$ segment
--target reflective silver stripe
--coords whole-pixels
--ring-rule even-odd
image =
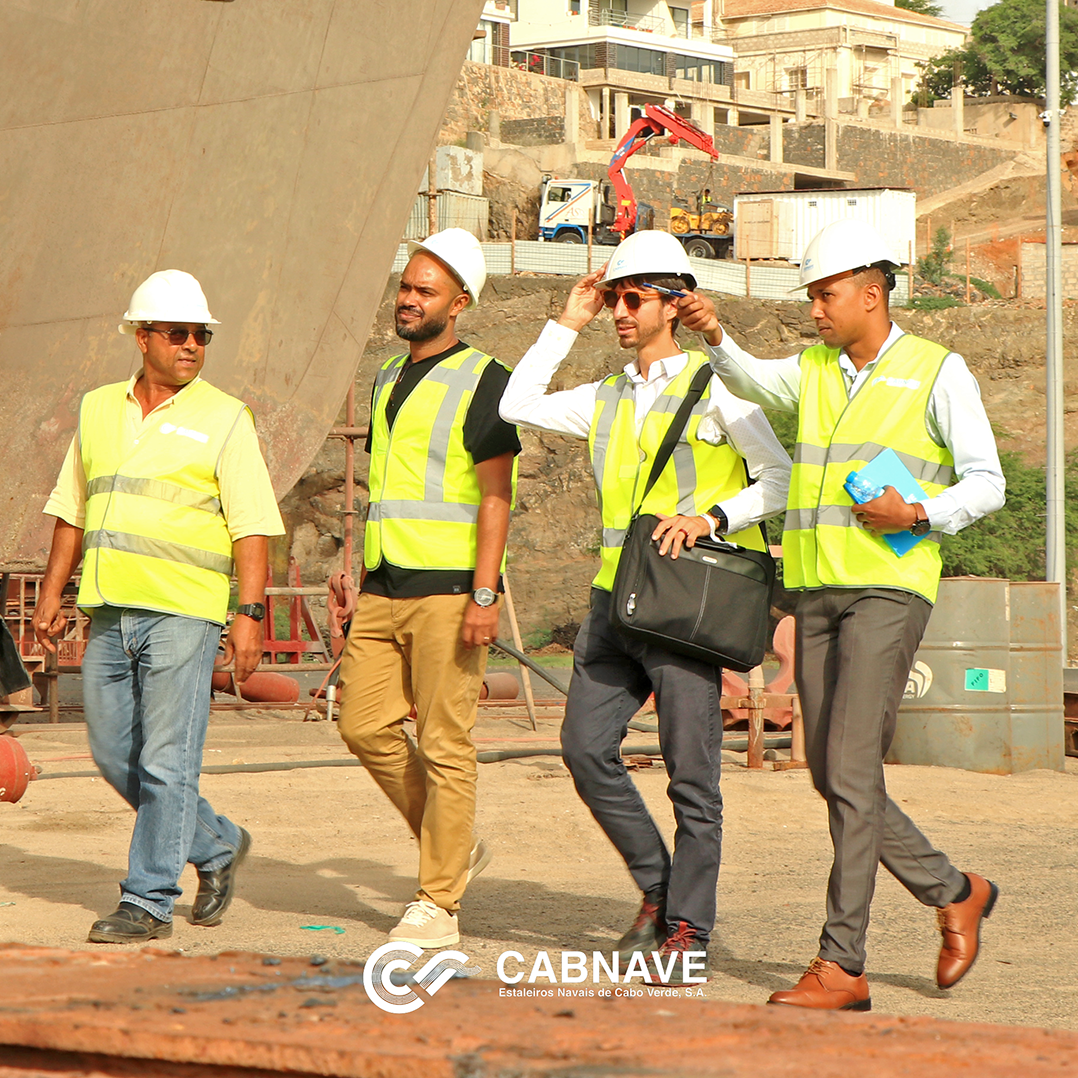
[[[149,497],[208,512],[217,515],[221,515],[221,502],[217,498],[161,480],[113,475],[115,476],[100,476],[87,483],[87,499],[96,495],[116,492],[132,495]]]
[[[622,373],[612,380],[601,383],[596,393],[596,402],[604,404],[593,435],[592,464],[597,493],[598,505],[601,514],[603,502],[603,474],[605,466],[605,458],[609,445],[618,405],[628,384],[628,377]]]
[[[444,496],[444,485],[449,445],[455,418],[461,403],[467,393],[474,393],[479,380],[481,369],[489,357],[473,349],[471,353],[458,367],[445,367],[438,365],[423,378],[427,381],[445,384],[447,388],[433,421],[428,446],[424,493],[424,499],[428,502],[440,502]]]
[[[852,527],[861,528],[862,526],[853,515],[854,506],[822,505],[818,510],[809,508],[787,510],[784,519],[784,529],[788,531],[811,531],[817,526]],[[930,532],[924,538],[940,543],[940,532]]]
[[[835,442],[827,448],[799,442],[795,447],[794,463],[823,467],[830,463],[842,464],[857,460],[870,460],[888,447],[875,443],[848,444]],[[954,479],[954,467],[895,450],[898,457],[916,479],[946,486]]]
[[[422,520],[441,522],[474,524],[478,521],[479,506],[465,503],[447,502],[441,501],[432,503],[421,500],[384,500],[370,503],[367,517],[368,521],[384,521],[396,519]]]
[[[153,557],[219,573],[225,576],[231,576],[233,571],[233,559],[227,556],[193,547],[123,532],[102,529],[85,533],[83,541],[83,552],[96,548]]]
[[[683,515],[692,515],[695,507],[695,492],[697,484],[697,477],[694,454],[691,446],[680,440],[674,447],[672,458],[674,464],[678,493],[676,512]]]
[[[603,527],[602,542],[604,547],[609,548],[616,548],[622,546],[626,535],[626,529],[607,528]]]
[[[401,369],[409,358],[408,353],[393,357],[381,368],[376,376],[375,383],[376,388],[380,388],[388,382],[396,381],[399,375]]]

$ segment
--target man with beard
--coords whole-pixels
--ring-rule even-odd
[[[401,277],[396,308],[396,333],[409,344],[409,352],[389,358],[374,381],[367,451],[370,455],[369,498],[361,589],[342,661],[339,733],[403,816],[419,843],[419,889],[388,938],[431,949],[459,942],[457,912],[468,882],[489,863],[490,853],[473,836],[477,756],[471,736],[490,644],[497,634],[502,568],[520,444],[515,427],[499,419],[498,403],[510,375],[502,364],[458,339],[455,322],[463,310],[476,307],[487,274],[478,240],[463,229],[451,228],[409,245],[411,257]],[[416,745],[404,733],[404,718],[416,710]]]
[[[623,959],[657,950],[676,980],[685,973],[690,954],[698,972],[707,965],[706,952],[715,917],[722,830],[722,799],[719,786],[722,733],[720,668],[619,634],[610,618],[611,594],[626,529],[636,511],[662,517],[654,536],[673,557],[702,536],[722,534],[741,546],[764,549],[760,522],[784,507],[791,464],[759,407],[737,400],[714,375],[709,379],[670,458],[649,492],[644,489],[669,425],[707,357],[678,344],[678,298],[696,286],[691,265],[680,243],[668,233],[644,231],[625,238],[604,268],[574,285],[558,323],[551,322],[514,370],[500,407],[504,419],[588,440],[602,519],[601,566],[592,583],[591,607],[576,637],[573,672],[560,741],[577,791],[624,860],[643,897],[639,915],[615,946]],[[654,692],[658,733],[677,830],[672,855],[620,756],[629,720]],[[605,307],[611,310],[620,348],[635,354],[620,372],[570,390],[550,393],[546,390],[579,334]]]

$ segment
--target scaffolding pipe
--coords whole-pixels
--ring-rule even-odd
[[[1061,133],[1059,35],[1059,0],[1046,0],[1046,109],[1044,117],[1047,128],[1046,157],[1046,394],[1046,580],[1060,584],[1059,595],[1064,664],[1067,658],[1066,577],[1063,400],[1063,345],[1061,267]]]

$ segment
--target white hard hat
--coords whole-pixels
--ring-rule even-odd
[[[422,250],[434,256],[448,268],[469,297],[468,309],[476,307],[486,282],[487,273],[484,255],[479,242],[473,234],[465,229],[455,227],[442,230],[421,241],[408,241],[409,256]]]
[[[679,276],[685,278],[690,289],[694,289],[697,282],[687,255],[679,240],[668,233],[650,229],[631,234],[618,245],[608,263],[606,277],[594,287],[602,288],[624,278],[640,277]]]
[[[819,231],[807,245],[800,266],[800,285],[793,291],[842,272],[876,266],[888,270],[899,267],[902,263],[893,254],[876,228],[866,221],[848,218],[832,222]]]
[[[158,321],[210,325],[220,324],[209,312],[206,298],[197,279],[188,273],[172,269],[153,273],[134,291],[127,310],[123,316],[124,322],[118,328],[122,334],[133,335],[143,322]]]

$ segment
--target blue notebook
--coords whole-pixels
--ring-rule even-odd
[[[887,447],[857,473],[858,478],[882,489],[887,486],[893,486],[907,503],[927,501],[927,496],[916,479],[893,450]],[[925,536],[915,536],[906,531],[881,536],[897,556],[901,557],[920,542]],[[859,504],[869,499],[859,496],[848,484],[844,484],[851,497]]]

